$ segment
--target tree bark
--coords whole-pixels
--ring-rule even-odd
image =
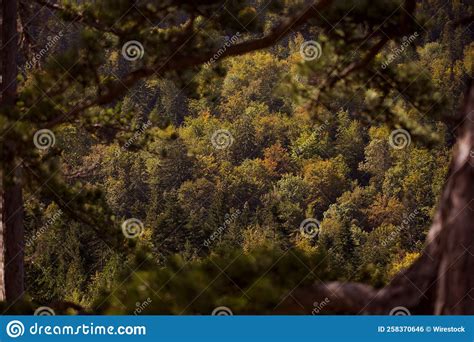
[[[325,284],[317,283],[310,288],[298,289],[278,310],[286,313],[311,313],[315,304],[325,302],[324,310],[329,313],[376,314],[389,314],[392,309],[398,307],[405,307],[413,314],[462,315],[474,315],[474,231],[474,188],[473,184],[474,174],[474,81],[470,79],[461,113],[458,140],[454,150],[449,175],[444,187],[433,223],[429,232],[426,245],[420,257],[412,266],[398,274],[387,286],[381,289],[375,289],[365,284],[334,282]]]
[[[0,232],[0,302],[6,300],[5,293],[4,268],[5,265],[4,260],[5,249],[4,234],[5,236],[4,229],[4,223],[3,225],[4,219],[3,210],[4,206],[3,204],[4,200],[3,195],[3,171],[0,175]]]
[[[9,141],[7,138],[1,142],[1,182],[2,210],[0,231],[2,235],[2,241],[0,241],[1,267],[0,274],[3,278],[0,282],[0,299],[15,302],[23,296],[24,290],[24,257],[23,253],[24,245],[22,182],[21,162],[15,157],[18,155],[15,141]],[[1,73],[2,77],[0,106],[6,110],[6,115],[12,116],[13,112],[8,110],[14,108],[17,96],[17,77],[18,31],[17,26],[18,0],[2,0],[2,28]]]

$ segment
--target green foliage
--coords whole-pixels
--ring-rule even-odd
[[[210,314],[215,307],[222,306],[229,307],[236,314],[272,313],[281,303],[289,291],[299,284],[311,284],[317,276],[326,278],[330,276],[324,265],[324,256],[319,253],[306,253],[296,250],[285,251],[269,248],[261,247],[249,253],[238,251],[229,251],[223,254],[217,252],[204,260],[188,262],[178,255],[171,258],[164,268],[156,269],[153,261],[141,260],[142,267],[133,274],[123,273],[126,280],[125,285],[117,289],[110,295],[104,294],[106,301],[98,301],[93,307],[96,312],[107,314],[134,314],[137,307],[148,299],[149,304],[140,314]],[[316,273],[308,274],[308,269],[314,269]],[[302,265],[295,269],[295,264]]]

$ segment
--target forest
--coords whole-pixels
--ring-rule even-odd
[[[472,314],[474,309],[474,276],[469,274],[474,266],[474,187],[474,32],[472,0],[388,0],[366,1],[247,0],[243,1],[129,0],[1,0],[1,97],[0,101],[2,222],[0,240],[0,307],[3,313],[50,314],[190,314],[194,315],[289,314]]]

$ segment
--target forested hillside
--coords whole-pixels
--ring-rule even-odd
[[[294,2],[269,10],[267,2],[258,0],[228,14],[238,22],[234,31],[214,32],[215,56],[197,68],[154,75],[137,82],[122,96],[87,116],[88,126],[66,121],[53,129],[54,144],[38,150],[39,162],[26,166],[41,177],[37,183],[51,182],[40,196],[34,186],[25,190],[25,293],[35,306],[71,302],[87,311],[108,314],[208,314],[221,305],[239,314],[284,312],[295,290],[318,281],[357,281],[380,288],[420,257],[447,175],[458,123],[455,119],[468,81],[473,75],[474,48],[472,26],[453,24],[474,11],[473,1],[418,0],[411,29],[373,54],[368,77],[350,76],[350,81],[330,80],[331,69],[344,71],[336,65],[364,59],[366,37],[379,23],[360,28],[351,38],[341,25],[357,25],[358,12],[381,17],[395,5],[380,4],[371,14],[362,3],[336,1],[341,8],[326,15],[329,21],[321,20],[324,29],[308,23],[292,30],[270,48],[235,56],[220,58],[226,49],[258,35],[251,30],[252,24],[268,31]],[[32,7],[24,6],[23,11],[40,9],[23,40],[33,56],[38,48],[53,45],[33,64],[29,55],[21,55],[19,87],[28,90],[36,71],[56,62],[69,63],[62,55],[81,40],[91,39],[76,27],[63,24],[69,15],[41,5],[42,1]],[[152,49],[149,44],[129,58],[123,51],[108,47],[96,76],[114,78],[128,74]],[[174,20],[185,27],[188,15],[176,13]],[[337,36],[356,45],[332,44]],[[317,314],[332,313],[316,302]],[[61,201],[70,188],[78,194]],[[195,17],[197,24],[206,26],[204,18]],[[165,36],[168,22],[160,24]],[[60,174],[65,183],[54,181]]]

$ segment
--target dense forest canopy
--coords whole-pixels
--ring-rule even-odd
[[[469,79],[473,78],[474,32],[465,15],[474,12],[472,0],[370,1],[304,1],[124,1],[18,1],[17,93],[12,105],[3,94],[1,116],[3,187],[23,185],[24,281],[26,296],[5,305],[5,310],[30,310],[45,304],[61,312],[70,302],[75,310],[111,314],[209,314],[218,306],[237,314],[301,311],[331,314],[330,306],[309,294],[310,310],[292,294],[316,282],[360,282],[380,289],[420,258],[448,173],[459,120],[457,116]],[[3,72],[2,91],[8,91]],[[4,50],[2,64],[8,60]]]

